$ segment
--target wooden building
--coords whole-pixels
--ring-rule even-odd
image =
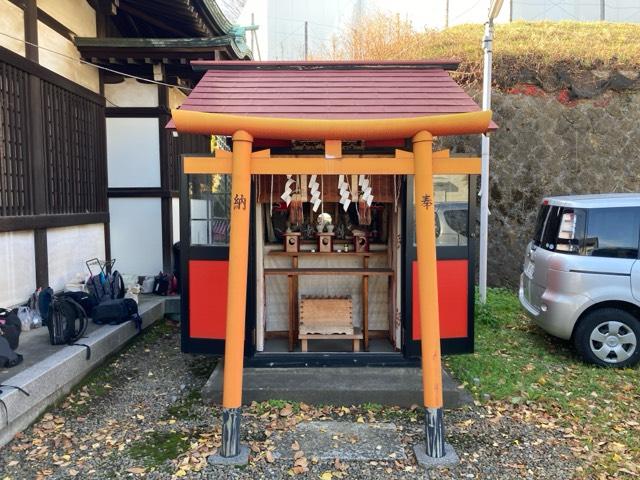
[[[118,268],[125,273],[152,274],[171,268],[171,246],[178,238],[177,218],[178,204],[178,159],[182,152],[207,152],[210,148],[209,137],[185,135],[176,138],[164,129],[171,108],[177,107],[202,74],[189,68],[190,60],[228,60],[252,58],[244,42],[244,31],[235,27],[214,1],[183,0],[0,0],[0,265],[4,266],[0,282],[0,305],[5,307],[25,301],[36,287],[50,285],[58,291],[79,272],[85,272],[84,260],[94,257],[116,257]],[[137,80],[129,75],[175,85],[171,87]]]

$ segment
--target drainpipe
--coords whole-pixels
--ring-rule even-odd
[[[480,200],[480,241],[479,264],[479,287],[481,303],[486,303],[487,265],[488,227],[488,222],[489,210],[488,206],[489,196],[489,179],[490,139],[487,134],[483,134],[481,146],[481,177]],[[484,59],[483,86],[483,93],[482,106],[483,110],[489,110],[491,107],[491,84],[492,62],[493,20],[491,17],[485,25],[485,30],[483,39]]]

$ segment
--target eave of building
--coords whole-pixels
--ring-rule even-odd
[[[242,37],[226,35],[212,38],[107,38],[79,37],[75,39],[75,43],[83,58],[88,61],[99,64],[131,64],[176,63],[186,65],[191,61],[211,61],[219,58],[249,60],[252,56]]]
[[[233,34],[234,28],[232,23],[234,19],[227,18],[215,0],[92,0],[98,9],[113,18],[123,36],[130,37],[167,37],[171,38],[190,37],[213,37]],[[243,2],[239,0],[241,6]]]

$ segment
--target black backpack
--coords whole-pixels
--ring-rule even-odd
[[[50,306],[47,326],[49,331],[50,343],[54,345],[74,344],[86,331],[88,324],[87,316],[83,308],[71,298],[66,296],[54,297]]]
[[[138,306],[134,299],[128,298],[105,300],[93,308],[92,317],[95,324],[104,324],[117,325],[125,322],[129,320],[133,320],[138,331],[141,331],[142,320],[138,312]]]
[[[16,350],[19,345],[19,339],[21,331],[21,323],[17,313],[17,308],[9,311],[0,307],[0,335],[6,338],[12,350]]]
[[[123,278],[119,271],[115,269],[115,271],[107,277],[110,283],[111,291],[111,299],[119,299],[124,298],[125,294],[125,287]]]
[[[47,326],[48,322],[50,306],[52,302],[54,297],[54,293],[51,287],[46,288],[42,289],[37,298],[38,307],[44,326]]]
[[[73,291],[65,292],[60,295],[66,298],[70,298],[82,307],[85,313],[85,316],[90,317],[92,313],[92,311],[96,304],[94,297],[85,292]]]

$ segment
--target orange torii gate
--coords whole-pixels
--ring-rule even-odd
[[[232,195],[226,330],[223,387],[223,431],[221,457],[232,460],[241,454],[240,435],[248,257],[251,202],[251,174],[372,174],[415,175],[416,235],[418,261],[421,343],[426,454],[433,458],[445,457],[437,275],[436,258],[433,174],[470,174],[479,172],[479,158],[450,158],[447,152],[432,152],[433,136],[487,133],[490,127],[491,111],[403,118],[361,119],[324,119],[278,118],[208,113],[173,109],[172,115],[177,131],[185,133],[232,136],[232,152],[216,150],[214,157],[185,157],[182,173],[231,173]],[[341,142],[347,140],[384,140],[411,137],[414,151],[397,150],[393,161],[387,159],[343,156]],[[304,139],[325,142],[325,156],[278,157],[270,155],[270,150],[253,151],[253,137],[280,140]]]

